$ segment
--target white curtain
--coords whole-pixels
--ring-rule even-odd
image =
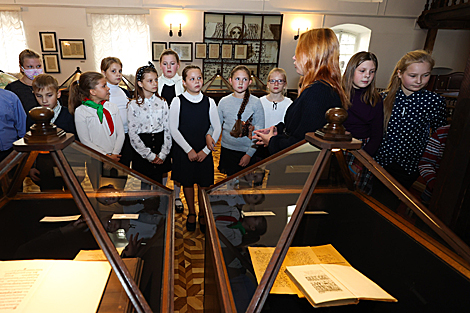
[[[94,49],[95,66],[97,71],[100,71],[100,65],[103,58],[111,56],[119,58],[123,64],[123,73],[128,74],[135,74],[138,67],[145,65],[151,60],[149,29],[145,15],[117,15],[91,14],[92,28],[92,37]]]
[[[21,51],[27,48],[25,35],[22,20],[21,22],[20,12],[14,11],[0,11],[0,69],[5,72],[18,73],[19,71],[19,61],[18,57]]]

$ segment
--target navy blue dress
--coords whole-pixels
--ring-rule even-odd
[[[201,151],[206,145],[206,135],[210,125],[209,109],[210,107],[209,98],[204,96],[200,103],[195,103],[191,102],[182,95],[178,96],[180,100],[179,125],[178,129],[190,146],[197,152]],[[185,187],[189,187],[197,184],[202,187],[208,187],[214,183],[214,170],[212,154],[207,155],[203,162],[190,161],[186,152],[173,140],[173,158],[172,179],[180,183]]]

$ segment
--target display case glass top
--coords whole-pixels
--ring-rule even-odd
[[[369,156],[361,148],[361,143],[354,139],[346,142],[325,140],[312,134],[306,134],[309,142],[281,152],[234,177],[230,177],[207,191],[208,207],[207,214],[214,219],[208,228],[210,240],[206,252],[212,254],[211,261],[216,267],[219,255],[227,276],[219,275],[218,289],[206,288],[217,291],[215,296],[227,312],[313,312],[314,308],[305,298],[300,298],[295,294],[278,293],[276,287],[287,284],[288,277],[281,275],[285,269],[283,262],[290,247],[305,247],[331,244],[354,267],[397,299],[397,303],[362,301],[356,306],[330,307],[328,311],[388,312],[463,311],[470,303],[464,292],[470,288],[470,249],[411,194],[405,190]],[[371,176],[385,184],[409,211],[407,218],[386,202],[382,203],[365,192],[359,178],[349,172],[347,165],[353,156]],[[249,247],[272,247],[272,253],[259,262],[264,264],[264,274],[255,275]],[[441,286],[451,286],[444,293]]]
[[[114,271],[112,282],[119,287],[111,294],[105,292],[98,312],[124,312],[134,309],[138,312],[172,311],[173,301],[172,255],[173,249],[173,192],[165,187],[73,140],[73,136],[57,129],[58,136],[45,136],[39,140],[29,132],[29,137],[16,142],[14,151],[1,163],[0,182],[0,234],[2,238],[1,261],[40,259],[57,260],[71,260],[76,259],[109,261]],[[35,182],[25,175],[33,176],[35,171],[40,172],[41,179]]]

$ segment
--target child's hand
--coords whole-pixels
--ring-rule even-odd
[[[215,142],[211,135],[207,134],[206,137],[206,146],[207,146],[209,150],[214,151],[215,151]]]
[[[121,157],[121,155],[117,154],[112,154],[107,156],[111,157],[110,158],[117,162],[119,162],[119,161]]]
[[[40,171],[35,168],[31,168],[29,174],[30,178],[34,181],[37,182],[35,181],[39,181],[41,180],[39,176],[40,175]]]
[[[151,163],[161,165],[159,164],[163,164],[164,161],[157,156],[155,158]]]
[[[196,161],[198,160],[198,156],[194,149],[190,149],[192,150],[188,153],[188,157],[191,162]]]
[[[240,159],[239,166],[246,167],[249,163],[251,159],[251,156],[250,156],[246,154]]]
[[[206,158],[207,154],[202,150],[197,153],[198,158],[197,161],[200,162],[201,162]]]

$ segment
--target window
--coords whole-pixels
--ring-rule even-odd
[[[344,32],[340,32],[336,33],[340,46],[340,55],[339,59],[341,72],[344,73],[344,71],[349,60],[356,52],[356,45],[357,39],[356,35],[350,33]]]
[[[331,28],[337,36],[340,44],[340,69],[343,74],[345,70],[350,58],[356,53],[362,51],[369,51],[369,45],[371,34],[371,30],[363,26],[355,24],[341,24],[343,25],[338,25]]]
[[[2,54],[0,58],[0,71],[16,73],[19,72],[19,62],[18,57],[21,51],[27,48],[25,34],[22,22],[20,16],[20,12],[16,11],[0,11],[0,50]]]
[[[92,28],[92,36],[94,51],[95,65],[97,70],[100,71],[100,65],[103,58],[111,56],[119,58],[123,64],[123,73],[130,74],[134,74],[137,68],[147,64],[147,60],[151,60],[149,29],[145,15],[119,15],[97,14],[91,14]]]

